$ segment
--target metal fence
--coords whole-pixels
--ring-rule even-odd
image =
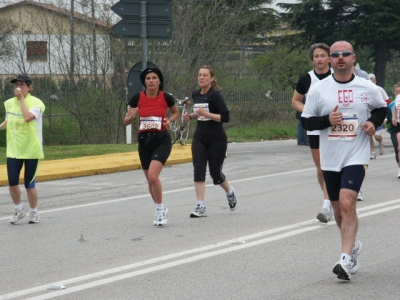
[[[68,101],[61,96],[57,98],[48,96],[35,91],[34,95],[43,100],[46,106],[46,110],[43,119],[43,136],[45,145],[71,145],[91,142],[84,135],[93,128],[82,127],[82,120],[79,121],[75,115],[63,109],[62,101]],[[221,91],[229,108],[234,110],[233,115],[245,104],[255,104],[247,106],[247,115],[250,107],[255,107],[259,115],[254,112],[254,120],[259,120],[267,117],[270,113],[274,114],[271,108],[270,104],[272,104],[285,107],[283,111],[288,111],[286,118],[296,117],[294,111],[290,105],[293,94],[293,91],[278,91],[274,90],[264,91],[240,92]],[[118,136],[118,141],[124,140],[125,134],[125,127],[122,123],[123,114],[120,115],[121,121],[120,126],[116,127],[113,135]],[[0,92],[0,98],[2,102],[13,96],[13,92]],[[241,126],[241,122],[246,122],[239,117],[232,121],[230,125]],[[0,146],[5,146],[5,132],[0,132]],[[0,105],[0,122],[4,119],[5,111],[2,103]],[[103,117],[113,119],[119,124],[119,116],[105,116]],[[98,134],[98,131],[93,130],[93,134]],[[394,94],[387,91],[389,96]],[[93,113],[88,110],[88,114]],[[78,101],[84,101],[83,98]]]
[[[233,102],[240,103],[245,103],[255,101],[262,101],[264,100],[278,104],[290,103],[293,95],[293,91],[289,91],[285,90],[281,91],[271,90],[266,91],[262,91],[244,92],[231,92],[221,91],[224,98],[227,103]]]
[[[86,137],[89,130],[91,134],[99,134],[94,129],[92,133],[92,128],[84,127],[81,120],[79,121],[75,115],[65,110],[63,102],[68,101],[68,95],[63,95],[57,92],[57,98],[47,92],[41,93],[38,89],[32,93],[46,104],[46,109],[43,118],[43,139],[44,145],[73,145],[85,143],[90,143]],[[293,91],[271,91],[233,92],[221,90],[228,107],[232,110],[231,114],[236,116],[229,125],[234,126],[241,126],[241,122],[246,122],[243,118],[239,116],[242,107],[245,111],[246,116],[251,115],[251,120],[256,121],[266,118],[271,114],[275,115],[271,109],[271,104],[278,105],[284,105],[286,110],[290,110],[289,117],[295,113],[291,108],[287,108],[293,95]],[[115,134],[124,139],[126,132],[122,122],[123,115],[121,114],[120,118],[121,126]],[[3,91],[0,95],[0,99],[3,101],[13,96],[12,91]],[[5,134],[0,134],[0,146],[5,146]],[[0,105],[0,120],[4,118],[4,105]],[[109,116],[104,118],[113,118],[115,122],[119,122],[119,116]],[[135,140],[136,131],[132,130],[132,140]],[[78,102],[85,101],[82,97]],[[251,112],[249,107],[256,111]],[[93,113],[88,110],[88,114]],[[251,104],[249,106],[244,104]]]

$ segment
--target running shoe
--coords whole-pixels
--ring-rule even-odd
[[[400,169],[399,172],[397,176],[397,179],[400,179]]]
[[[30,211],[29,220],[29,224],[39,223],[40,217],[39,219],[39,214],[36,212],[37,213],[31,212]]]
[[[190,217],[191,218],[207,217],[206,208],[205,206],[201,206],[199,203],[196,207],[194,212],[191,212]]]
[[[154,222],[153,222],[155,226],[163,226],[167,224],[167,218],[168,210],[166,206],[165,206],[161,209],[156,209],[155,213],[155,217]]]
[[[26,215],[26,214],[23,209],[22,211],[15,210],[15,212],[13,216],[11,218],[10,223],[16,225],[14,224],[18,224],[22,218],[23,219]]]
[[[357,201],[363,201],[364,199],[363,195],[362,194],[361,190],[360,190],[357,197]]]
[[[230,196],[227,196],[229,207],[231,211],[234,211],[236,208],[237,202],[235,194],[234,189],[235,188],[231,187],[233,192],[232,193]]]
[[[362,250],[362,244],[357,238],[355,241],[355,244],[352,251],[352,257],[353,265],[351,269],[350,268],[350,273],[353,274],[357,272],[359,266],[358,261],[358,257],[360,254]]]
[[[350,259],[349,261],[339,260],[335,265],[333,269],[333,273],[337,275],[337,278],[341,280],[345,280],[349,281],[351,278],[351,274],[350,270],[351,270],[353,266],[353,263]]]
[[[371,152],[370,155],[370,159],[376,159],[376,153],[375,152]]]
[[[384,145],[382,141],[379,145],[379,154],[382,155],[384,154]]]
[[[329,208],[323,207],[321,211],[317,216],[317,218],[320,222],[325,223],[326,223],[333,218],[333,213],[332,208]]]

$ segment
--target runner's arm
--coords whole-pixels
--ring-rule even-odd
[[[388,111],[387,107],[381,107],[371,111],[371,117],[366,121],[369,121],[373,123],[375,127],[375,129],[382,125],[388,113]]]
[[[297,111],[301,113],[302,111],[303,113],[304,106],[303,102],[304,96],[305,95],[301,94],[295,90],[292,99],[292,107]]]
[[[303,128],[310,131],[317,130],[322,130],[331,126],[331,124],[329,120],[329,115],[324,115],[326,116],[318,116],[306,118],[305,117],[301,117],[301,120]]]

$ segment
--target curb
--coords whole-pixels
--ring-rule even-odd
[[[127,152],[107,155],[91,156],[70,159],[41,161],[39,167],[39,171],[36,180],[38,182],[55,180],[112,173],[141,169],[140,158],[139,160],[138,152]],[[166,165],[178,164],[192,162],[191,147],[186,146],[176,145],[172,149],[170,156],[166,163]],[[7,171],[6,165],[0,165],[0,186],[8,186]],[[21,170],[20,184],[24,183],[23,170]]]

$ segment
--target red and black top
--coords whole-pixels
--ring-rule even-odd
[[[139,118],[150,117],[161,117],[161,123],[167,116],[167,112],[168,108],[174,106],[175,104],[174,98],[169,94],[162,91],[159,91],[158,95],[154,98],[151,98],[146,95],[145,91],[135,94],[129,101],[129,106],[139,109]],[[159,132],[159,130],[155,129],[141,130],[139,129],[140,132]],[[160,131],[167,130],[163,124]],[[139,127],[140,129],[140,122]]]

